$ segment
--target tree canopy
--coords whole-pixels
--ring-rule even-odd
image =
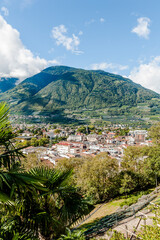
[[[1,204],[0,213],[0,238],[4,240],[19,239],[44,239],[49,240],[58,238],[61,234],[65,232],[65,229],[90,211],[92,207],[77,190],[77,189],[70,184],[70,179],[72,172],[71,170],[63,171],[40,167],[34,168],[27,171],[21,167],[21,161],[20,157],[22,157],[21,149],[15,148],[12,139],[14,138],[11,127],[8,120],[8,115],[9,109],[5,103],[1,103],[0,106],[0,206]]]

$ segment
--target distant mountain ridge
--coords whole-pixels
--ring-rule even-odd
[[[15,87],[16,85],[17,80],[18,82],[18,78],[9,78],[1,77],[0,80],[0,93],[6,92],[7,91]]]
[[[0,100],[6,101],[11,104],[12,112],[17,111],[21,113],[27,114],[35,112],[46,113],[52,113],[58,109],[62,110],[67,109],[80,109],[84,108],[89,109],[89,108],[96,109],[118,106],[128,105],[129,106],[134,106],[138,103],[144,102],[153,98],[160,98],[160,94],[145,88],[129,79],[118,75],[99,70],[96,71],[92,70],[86,70],[63,66],[53,66],[45,69],[39,73],[25,80],[13,88],[4,93],[0,93]]]

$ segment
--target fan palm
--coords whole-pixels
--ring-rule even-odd
[[[42,235],[46,239],[50,239],[59,237],[65,231],[66,227],[70,226],[76,221],[80,218],[89,213],[92,207],[77,191],[74,187],[70,185],[70,178],[72,171],[68,171],[62,172],[58,170],[46,168],[33,168],[29,173],[34,176],[46,179],[45,186],[49,191],[46,193],[42,193],[39,204],[40,208],[43,209],[43,218],[39,219],[40,220],[39,229]]]
[[[60,234],[65,232],[65,228],[89,212],[89,205],[77,191],[76,189],[69,185],[69,179],[72,171],[62,172],[47,168],[37,168],[33,169],[28,172],[23,171],[20,167],[20,158],[22,155],[19,149],[15,149],[12,140],[14,137],[8,119],[8,114],[9,110],[7,105],[1,102],[0,107],[0,238],[5,240],[22,239],[24,240],[29,239],[47,239],[58,238]]]
[[[78,231],[73,231],[73,232],[69,229],[67,227],[66,231],[66,235],[63,234],[59,239],[60,240],[85,240],[85,235],[84,237],[83,231],[77,230]]]
[[[39,190],[48,191],[43,185],[43,180],[35,177],[26,172],[23,172],[20,168],[20,156],[22,156],[20,149],[15,149],[12,140],[14,137],[11,127],[8,120],[8,116],[9,108],[5,103],[1,103],[0,106],[0,238],[5,239],[11,239],[15,236],[20,239],[25,239],[27,233],[23,234],[23,229],[27,229],[31,233],[30,228],[27,220],[28,218],[24,220],[23,216],[25,211],[24,204],[26,197],[33,195],[39,188]],[[30,201],[31,203],[31,196]]]

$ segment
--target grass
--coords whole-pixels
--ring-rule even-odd
[[[144,195],[146,195],[152,192],[152,190],[146,190],[148,191],[144,191],[137,193],[136,192],[133,196],[133,194],[126,199],[121,203],[120,202],[120,207],[123,207],[125,205],[129,206],[137,202],[139,198],[143,196]]]
[[[80,226],[80,229],[85,230],[89,229],[90,228],[96,224],[99,220],[107,215],[109,215],[113,213],[119,208],[121,203],[125,200],[123,197],[122,199],[114,200],[105,204],[95,213]],[[101,205],[99,204],[98,204],[94,207],[96,208],[92,211],[94,211]]]
[[[100,204],[97,204],[95,207],[94,212],[97,208],[98,209],[97,212],[96,212],[80,226],[80,229],[84,230],[84,231],[91,228],[101,219],[108,215],[110,215],[117,211],[118,208],[124,205],[130,205],[137,202],[138,198],[139,198],[143,195],[144,195],[148,194],[154,190],[154,188],[152,188],[145,191],[138,192],[131,194],[126,198],[126,196],[121,196],[117,198],[112,201],[108,202],[105,204],[100,208],[99,209]],[[92,212],[91,213],[92,215]]]

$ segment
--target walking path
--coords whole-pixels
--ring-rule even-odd
[[[141,231],[142,226],[148,225],[152,225],[153,223],[153,218],[155,215],[154,213],[145,209],[145,210],[138,212],[136,215],[121,221],[122,222],[119,222],[117,226],[113,227],[112,230],[115,230],[119,232],[123,233],[126,238],[129,236],[136,236],[136,233]],[[106,232],[103,236],[104,239],[110,239],[110,237]]]
[[[151,194],[145,195],[140,198],[137,203],[130,206],[129,207],[125,206],[124,207],[119,209],[115,212],[102,218],[94,224],[88,229],[84,232],[86,236],[88,239],[92,237],[94,237],[98,235],[104,235],[105,232],[112,228],[114,228],[117,226],[122,226],[121,229],[125,224],[125,223],[129,221],[130,219],[134,219],[133,223],[134,227],[136,224],[135,219],[136,221],[136,213],[138,213],[148,205],[151,201],[157,197],[157,196],[154,191]],[[145,214],[144,212],[143,215]]]

